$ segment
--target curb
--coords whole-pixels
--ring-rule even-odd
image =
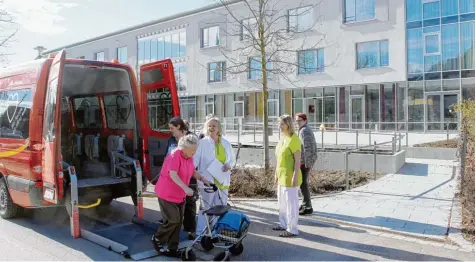
[[[353,227],[367,229],[381,232],[387,234],[384,236],[391,237],[394,235],[402,236],[400,237],[392,237],[394,238],[401,239],[403,237],[407,237],[427,241],[437,243],[443,246],[442,244],[451,244],[446,236],[439,237],[435,237],[419,234],[398,231],[382,227],[362,224],[336,219],[319,216],[314,215],[307,217],[300,216],[299,219],[310,222],[321,222],[332,223],[340,225],[344,225]],[[257,208],[261,210],[266,210],[274,212],[278,212],[278,209],[269,208],[255,205],[247,203],[240,203],[239,205],[235,205],[239,208],[239,206]]]

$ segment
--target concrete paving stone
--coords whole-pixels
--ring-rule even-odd
[[[385,221],[384,221],[377,226],[379,226],[384,227],[390,229],[397,229],[399,230],[404,227],[405,223],[405,221],[389,220]]]
[[[447,228],[439,227],[435,229],[434,227],[429,227],[431,228],[426,228],[423,234],[428,235],[445,235],[447,231]]]
[[[453,250],[458,250],[459,248],[459,247],[454,245],[448,244],[447,244],[443,246],[443,248]]]

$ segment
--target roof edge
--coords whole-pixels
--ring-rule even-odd
[[[110,37],[131,31],[151,26],[186,16],[192,15],[213,9],[217,8],[224,5],[221,3],[215,3],[203,7],[184,12],[179,13],[155,20],[154,20],[116,31],[88,39],[49,50],[45,50],[42,54],[47,55],[53,53],[58,52],[63,49],[65,49],[89,43],[95,41]],[[226,4],[232,4],[239,3],[245,0],[223,0],[228,2]]]

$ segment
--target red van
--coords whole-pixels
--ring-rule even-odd
[[[41,208],[65,205],[71,213],[70,197],[70,178],[68,168],[74,166],[77,179],[79,205],[87,206],[98,202],[100,206],[108,205],[115,198],[131,196],[136,204],[137,199],[136,188],[137,182],[134,178],[134,168],[124,165],[117,169],[113,155],[118,154],[140,163],[145,182],[152,181],[157,174],[165,158],[167,141],[170,135],[168,131],[168,121],[171,117],[180,115],[180,111],[172,62],[168,59],[140,66],[140,87],[130,66],[119,63],[66,59],[64,49],[53,58],[42,59],[0,70],[0,217],[11,218],[19,214],[22,209]]]

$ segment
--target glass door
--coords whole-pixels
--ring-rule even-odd
[[[350,96],[350,113],[351,117],[350,122],[352,130],[353,129],[363,129],[364,125],[364,100],[363,96]]]
[[[427,93],[425,97],[426,103],[426,129],[430,131],[444,131],[448,128],[451,130],[458,130],[458,114],[452,110],[452,106],[458,103],[459,99],[459,93],[444,93]]]
[[[351,128],[354,129],[363,129],[363,122],[364,122],[363,118],[364,106],[363,97],[351,97],[350,101],[351,103]]]
[[[307,115],[310,126],[319,125],[322,123],[323,117],[323,99],[321,98],[306,98],[305,101],[305,114]]]

